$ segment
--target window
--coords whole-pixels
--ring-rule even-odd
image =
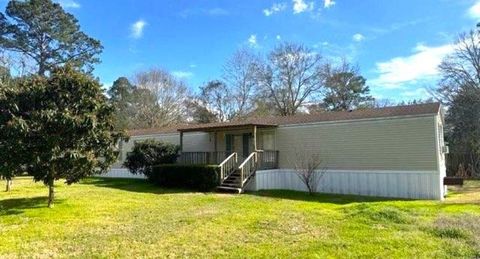
[[[274,150],[275,148],[274,138],[274,134],[272,133],[264,133],[262,136],[262,149],[265,150]]]

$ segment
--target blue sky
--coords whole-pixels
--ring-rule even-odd
[[[223,63],[240,47],[249,47],[260,53],[266,53],[281,41],[302,43],[329,58],[346,58],[360,66],[361,72],[366,78],[374,96],[396,100],[404,100],[427,97],[426,88],[433,86],[438,78],[437,65],[443,57],[453,50],[452,43],[459,33],[473,28],[480,19],[480,1],[466,0],[362,0],[288,0],[264,1],[244,0],[240,1],[198,0],[114,0],[105,1],[83,0],[59,0],[66,10],[72,13],[79,19],[82,29],[88,34],[100,40],[105,48],[101,57],[102,63],[96,66],[95,75],[107,86],[120,76],[131,76],[134,72],[153,67],[165,68],[186,81],[193,90],[208,80],[220,78]]]

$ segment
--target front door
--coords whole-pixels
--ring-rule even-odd
[[[226,150],[228,153],[231,152],[236,152],[238,155],[239,161],[243,161],[246,157],[248,157],[250,150],[250,134],[246,133],[247,134],[235,135],[229,135],[231,134],[226,135]]]
[[[237,153],[239,158],[239,160],[243,161],[243,143],[242,145],[243,141],[242,135],[234,135],[233,147],[233,151]],[[240,159],[241,157],[242,159]]]

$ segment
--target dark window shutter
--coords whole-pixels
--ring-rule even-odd
[[[249,141],[250,135],[249,133],[245,133],[244,135],[243,133],[243,155],[245,158],[248,157],[249,153]]]
[[[233,136],[229,134],[228,134],[225,136],[226,140],[225,138],[226,144],[226,151],[229,155],[232,152]]]

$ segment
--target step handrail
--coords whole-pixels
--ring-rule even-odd
[[[232,154],[228,156],[225,160],[221,162],[218,166],[220,169],[220,184],[224,183],[223,182],[234,170],[238,160],[238,156],[236,152],[233,152]]]
[[[241,179],[241,188],[243,188],[244,184],[247,182],[251,175],[256,171],[257,161],[257,152],[252,152],[239,167]]]
[[[240,168],[244,167],[247,162],[252,158],[252,156],[256,155],[256,152],[252,152],[242,163],[239,167]]]

